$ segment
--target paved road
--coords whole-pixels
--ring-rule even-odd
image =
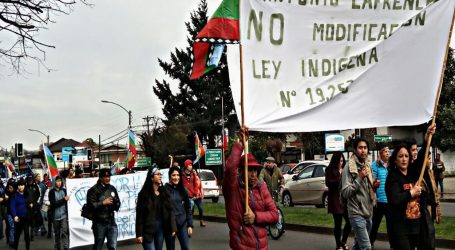
[[[300,249],[334,249],[334,241],[332,235],[325,235],[292,231],[288,231],[277,241],[273,240],[269,240],[269,249],[285,249],[289,250]],[[215,249],[220,250],[229,249],[228,240],[228,229],[226,223],[207,222],[207,227],[205,228],[195,227],[194,234],[191,240],[191,249]],[[31,247],[32,250],[45,250],[52,249],[52,241],[42,237],[36,237],[36,238]],[[121,250],[134,250],[141,249],[140,246],[133,244],[122,244],[117,247]],[[388,242],[379,241],[375,245],[376,249],[380,250],[384,250],[388,249]],[[77,250],[89,250],[91,247],[84,247],[82,248],[77,248]],[[1,242],[0,249],[8,249],[4,246],[4,242]],[[25,245],[21,242],[19,249],[25,249]],[[353,240],[351,236],[348,240],[351,244]],[[181,249],[178,245],[177,250]],[[132,243],[130,240],[126,243]],[[196,226],[199,223],[195,223]]]

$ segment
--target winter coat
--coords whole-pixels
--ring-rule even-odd
[[[99,180],[95,185],[88,190],[87,195],[87,204],[93,208],[95,212],[94,211],[94,215],[93,222],[100,222],[107,223],[114,219],[114,211],[118,211],[120,207],[120,202],[119,197],[117,191],[115,187],[109,184],[104,186]],[[101,202],[108,197],[113,197],[114,201],[112,205],[108,206],[104,206]]]
[[[377,179],[381,182],[380,183],[379,187],[376,189],[376,193],[377,201],[383,203],[387,203],[387,197],[385,191],[385,184],[388,173],[388,169],[381,160],[378,160],[373,163],[371,167],[372,169],[373,179]]]
[[[56,188],[52,188],[49,192],[49,200],[51,208],[51,213],[53,217],[53,219],[57,220],[67,218],[67,213],[68,211],[67,206],[67,202],[64,198],[67,194],[66,189],[62,188],[58,190]],[[58,196],[63,196],[62,198],[58,199]],[[59,193],[59,195],[56,194]]]
[[[344,214],[345,210],[343,206],[340,201],[340,189],[339,191],[341,180],[341,174],[338,168],[332,167],[328,167],[325,171],[325,181],[326,185],[328,188],[328,213],[339,214]]]
[[[387,234],[393,239],[391,240],[400,239],[403,235],[418,234],[420,225],[419,219],[406,219],[406,210],[408,202],[412,199],[410,191],[411,187],[415,184],[415,181],[409,173],[405,175],[395,168],[388,173],[385,190],[387,195],[389,210],[389,219],[391,232]]]
[[[165,183],[165,187],[168,192],[170,196],[170,200],[175,218],[176,224],[178,229],[185,228],[189,227],[193,227],[192,211],[189,203],[189,199],[185,190],[183,195],[178,189],[169,183]]]
[[[266,226],[278,222],[278,211],[274,203],[266,185],[260,182],[252,188],[249,188],[249,205],[255,215],[255,220],[253,225],[245,225],[243,222],[243,215],[245,212],[245,187],[243,181],[239,178],[238,169],[243,149],[242,145],[238,143],[233,146],[230,157],[228,158],[224,174],[223,187],[223,193],[225,200],[225,207],[228,224],[230,231],[230,247],[235,250],[239,250],[268,249]]]
[[[259,176],[259,180],[263,182],[268,186],[270,193],[274,192],[272,191],[277,191],[280,185],[284,185],[284,178],[280,170],[277,166],[273,167],[272,175],[270,175],[270,173],[267,169],[267,167],[263,168],[260,173]]]
[[[159,189],[160,195],[158,196],[153,195],[151,196],[147,196],[142,192],[139,193],[137,202],[136,211],[136,237],[143,237],[145,241],[153,240],[155,232],[158,231],[157,226],[158,225],[164,226],[160,231],[164,230],[164,232],[168,233],[177,231],[176,226],[174,215],[171,206],[169,199],[167,202],[164,198],[163,192],[167,192],[165,188],[163,187]],[[161,219],[161,223],[157,223],[157,219]]]
[[[184,170],[182,173],[182,179],[184,186],[187,191],[189,198],[202,198],[202,185],[200,180],[195,170],[193,169],[190,174],[187,174]]]

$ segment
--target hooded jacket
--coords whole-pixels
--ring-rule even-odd
[[[230,232],[230,247],[235,250],[239,250],[268,249],[266,225],[277,223],[279,214],[266,185],[261,182],[249,189],[249,205],[255,215],[255,220],[253,225],[245,225],[243,222],[243,215],[245,212],[245,187],[243,181],[240,180],[238,173],[239,165],[243,148],[241,144],[238,143],[233,146],[230,157],[227,160],[224,176],[223,194],[225,199],[225,206],[227,219]]]

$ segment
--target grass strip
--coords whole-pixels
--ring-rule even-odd
[[[295,207],[281,207],[284,213],[286,223],[287,223],[318,226],[329,227],[329,228],[333,227],[333,219],[332,215],[327,213],[327,210],[323,208],[319,209],[317,208]],[[436,234],[436,238],[441,239],[446,239],[455,240],[455,217],[447,217],[443,216],[439,225],[435,223]],[[225,217],[225,209],[224,204],[216,203],[203,203],[205,215]],[[379,231],[380,232],[386,233],[386,229],[385,218],[383,218],[383,221],[380,226]]]

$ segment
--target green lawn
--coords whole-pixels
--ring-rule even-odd
[[[331,214],[328,214],[326,209],[307,208],[297,207],[289,207],[285,208],[281,207],[285,215],[285,219],[286,223],[331,227],[333,226],[333,220]],[[436,231],[436,237],[443,239],[450,239],[455,240],[455,217],[442,217],[441,224],[435,225]],[[225,217],[225,211],[224,204],[214,203],[204,203],[204,215]],[[386,233],[385,223],[385,219],[383,219],[379,231]]]

